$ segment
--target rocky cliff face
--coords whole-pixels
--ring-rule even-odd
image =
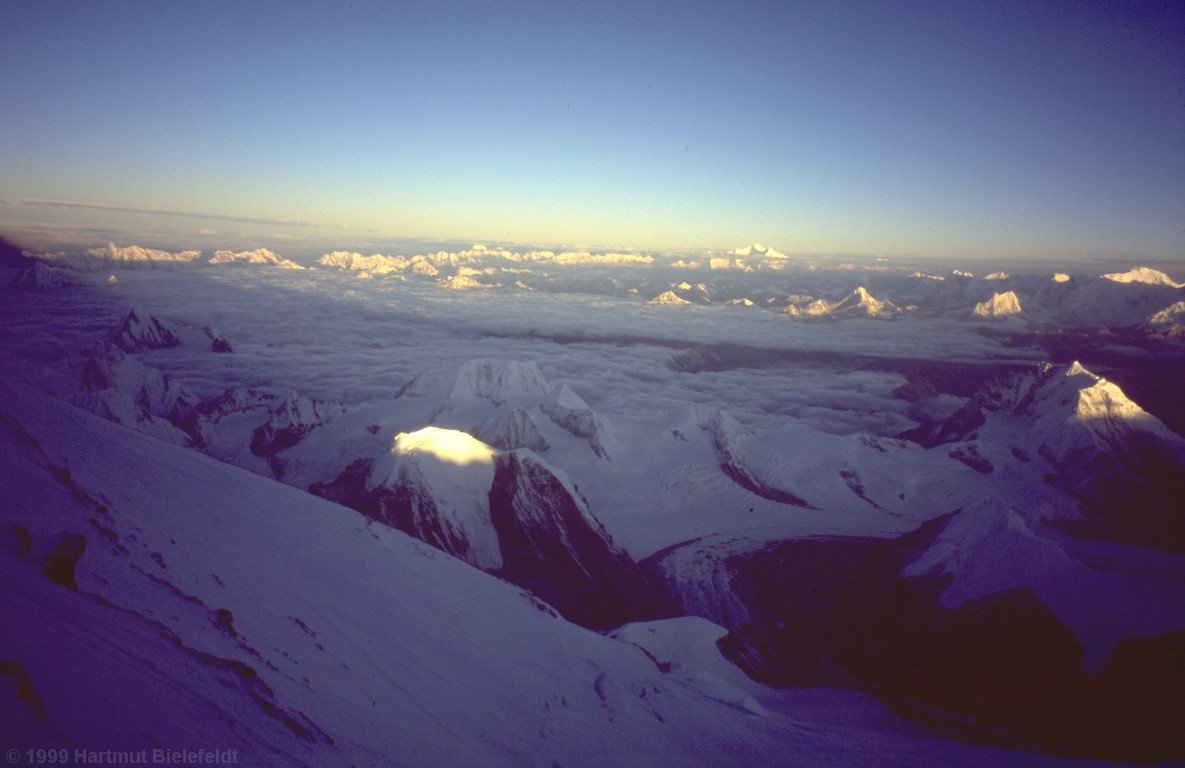
[[[636,619],[664,614],[660,599],[637,566],[624,552],[617,548],[570,481],[529,451],[521,450],[499,455],[495,461],[495,474],[489,497],[491,519],[501,544],[504,564],[497,574],[528,589],[556,607],[566,618],[588,627],[611,628]]]

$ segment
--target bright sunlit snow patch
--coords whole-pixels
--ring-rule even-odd
[[[424,454],[450,464],[465,465],[476,463],[485,464],[492,464],[496,451],[475,438],[463,432],[430,426],[413,433],[401,433],[396,437],[392,453],[398,456],[408,456]]]

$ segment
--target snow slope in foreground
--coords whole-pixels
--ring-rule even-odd
[[[1032,756],[763,716],[696,693],[661,671],[640,649],[567,624],[527,594],[350,511],[281,484],[141,435],[29,390],[0,387],[0,484],[6,493],[0,528],[0,733],[6,746],[102,749],[204,748],[237,750],[248,765],[540,765],[867,764],[1016,764]]]

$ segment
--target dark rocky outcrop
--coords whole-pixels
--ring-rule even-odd
[[[86,550],[87,541],[85,537],[79,534],[64,533],[58,535],[54,540],[49,551],[42,560],[41,565],[42,572],[50,579],[60,585],[72,590],[78,589],[75,579],[75,569],[78,562]]]
[[[494,482],[489,494],[491,518],[502,549],[504,564],[497,574],[545,599],[571,621],[593,628],[612,628],[631,621],[654,617],[662,613],[661,601],[636,564],[615,545],[596,519],[588,512],[586,502],[572,494],[563,482],[528,451],[516,451],[496,457]]]

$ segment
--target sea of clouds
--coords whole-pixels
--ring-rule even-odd
[[[534,360],[551,382],[567,384],[598,410],[622,416],[696,404],[717,406],[750,423],[791,418],[837,434],[864,430],[888,435],[912,426],[908,403],[891,395],[906,379],[900,374],[853,364],[864,356],[952,360],[1021,359],[1030,356],[966,327],[915,317],[904,323],[857,320],[821,324],[799,323],[775,312],[720,305],[648,306],[640,295],[611,296],[580,291],[499,289],[447,290],[431,280],[359,279],[356,273],[323,268],[300,270],[261,266],[245,270],[220,267],[114,270],[114,282],[103,272],[76,273],[71,287],[48,294],[23,297],[6,308],[4,334],[13,348],[37,339],[61,344],[72,357],[96,341],[132,307],[178,325],[217,327],[233,344],[235,353],[218,356],[199,344],[142,353],[143,361],[177,377],[205,397],[235,386],[267,386],[354,405],[392,397],[404,383],[429,368],[480,358]],[[741,345],[756,365],[692,372],[672,369],[675,357],[703,345]],[[588,276],[577,267],[569,267],[579,282]]]

